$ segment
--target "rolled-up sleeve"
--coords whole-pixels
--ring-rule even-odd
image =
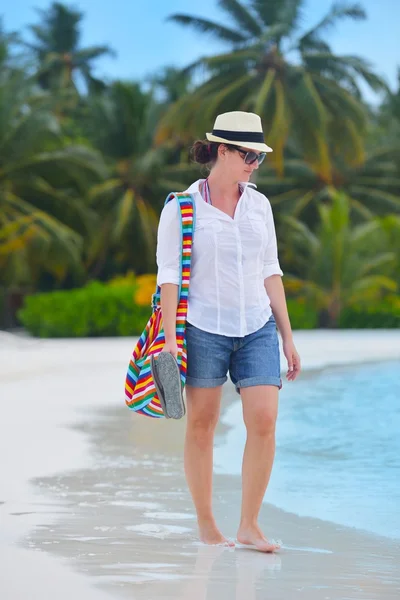
[[[157,272],[157,284],[161,286],[162,284],[169,283],[179,285],[181,273],[181,226],[179,209],[176,200],[172,199],[164,207],[161,213],[158,227],[156,260],[158,269]]]
[[[268,239],[264,257],[263,272],[263,278],[265,279],[273,275],[278,275],[283,276],[283,273],[280,267],[278,256],[277,244],[275,228],[273,215],[271,206],[269,201],[267,199],[267,225]]]

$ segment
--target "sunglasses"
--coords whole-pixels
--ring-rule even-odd
[[[256,152],[252,151],[246,151],[237,147],[232,145],[230,147],[239,152],[244,160],[245,164],[252,164],[256,162],[257,161],[259,166],[262,162],[263,162],[266,156],[266,152],[262,152],[258,154]]]

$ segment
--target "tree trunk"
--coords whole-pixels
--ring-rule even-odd
[[[338,328],[339,323],[339,319],[341,311],[341,303],[339,299],[337,298],[333,298],[329,306],[327,311],[328,313],[329,322],[328,327],[333,329]]]

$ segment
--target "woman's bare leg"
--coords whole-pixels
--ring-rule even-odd
[[[277,386],[257,386],[241,389],[244,422],[247,430],[247,439],[243,457],[242,472],[242,503],[241,520],[237,536],[238,541],[245,544],[255,545],[260,551],[271,552],[275,550],[277,546],[268,542],[258,525],[258,517],[262,502],[271,474],[275,452],[275,427],[278,410],[278,399],[279,391]]]
[[[187,423],[184,452],[184,462],[186,478],[193,500],[197,514],[200,538],[205,544],[219,544],[228,542],[216,525],[212,510],[212,490],[214,434],[220,412],[222,386],[215,388],[197,388],[186,385]]]

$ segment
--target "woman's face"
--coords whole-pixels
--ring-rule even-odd
[[[248,181],[250,178],[254,170],[258,169],[259,165],[257,160],[250,164],[245,162],[245,156],[246,152],[254,152],[258,155],[261,153],[241,145],[237,150],[221,145],[219,149],[219,158],[223,164],[223,167],[229,171],[234,177],[235,181]]]

